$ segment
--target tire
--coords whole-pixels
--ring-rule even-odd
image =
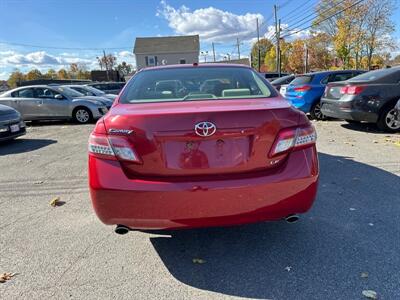
[[[377,127],[381,130],[387,132],[395,132],[400,130],[400,122],[396,122],[394,112],[394,106],[390,105],[384,107],[381,112],[377,123]]]
[[[81,124],[87,124],[91,122],[93,118],[92,115],[91,111],[88,108],[84,107],[76,107],[73,112],[73,116],[72,116],[75,122]]]
[[[311,107],[310,114],[311,118],[317,120],[326,120],[327,118],[326,116],[322,114],[321,109],[321,103],[322,102],[318,101]]]

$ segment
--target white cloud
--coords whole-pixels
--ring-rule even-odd
[[[133,53],[129,51],[122,51],[118,53],[117,58],[119,57],[123,58],[128,57],[133,57]]]
[[[9,78],[9,74],[6,72],[0,72],[0,80],[7,80]]]
[[[32,69],[35,68],[41,71],[42,73],[51,68],[57,70],[64,68],[68,68],[71,63],[76,63],[84,66],[89,70],[99,69],[97,58],[98,53],[86,52],[81,54],[64,52],[55,54],[48,53],[45,51],[38,51],[26,53],[16,52],[18,51],[12,49],[10,50],[0,51],[0,64],[1,70],[0,75],[0,79],[7,79],[12,71],[16,68],[20,69],[23,72],[27,72]],[[132,52],[125,51],[111,53],[117,58],[117,64],[126,61],[127,63],[135,65],[135,60]]]
[[[0,64],[3,65],[16,67],[29,66],[63,66],[68,65],[71,63],[77,63],[85,65],[91,64],[93,61],[89,59],[81,58],[77,57],[57,56],[49,54],[44,51],[40,51],[23,54],[12,51],[5,51],[8,53],[2,53],[2,57],[0,60]]]
[[[301,32],[299,28],[290,29],[288,24],[281,24],[281,36],[283,37],[286,35],[290,34],[291,35],[286,38],[287,40],[302,39],[307,38],[311,36],[311,34],[310,30],[301,30]]]
[[[222,42],[231,41],[237,38],[244,40],[248,40],[256,35],[256,19],[258,18],[261,24],[265,18],[260,14],[248,13],[243,15],[239,15],[212,7],[197,9],[192,11],[184,5],[179,8],[172,7],[163,0],[161,3],[161,7],[157,12],[157,16],[165,18],[168,22],[169,27],[173,29],[176,34],[190,35],[195,34],[199,34],[202,40],[207,42]]]

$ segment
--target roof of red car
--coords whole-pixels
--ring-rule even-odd
[[[201,63],[197,64],[181,64],[167,65],[163,65],[143,68],[142,70],[149,70],[171,68],[186,68],[191,67],[195,68],[208,67],[234,67],[251,68],[251,67],[246,65],[240,64],[220,63]]]

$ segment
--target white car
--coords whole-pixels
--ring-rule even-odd
[[[283,85],[281,86],[279,91],[282,96],[285,97],[286,92],[287,88],[288,85],[286,84],[287,85]]]

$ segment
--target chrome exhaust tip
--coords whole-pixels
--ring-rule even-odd
[[[127,234],[130,230],[131,229],[126,226],[122,225],[117,225],[115,229],[115,233],[116,233],[120,235],[122,235]]]
[[[288,223],[295,223],[299,220],[299,216],[295,214],[291,214],[293,215],[287,215],[289,216],[285,217],[285,221]]]

